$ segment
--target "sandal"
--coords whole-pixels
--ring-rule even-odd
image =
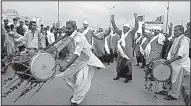
[[[163,90],[164,91],[155,92],[155,94],[162,95],[166,95],[164,96],[168,95],[168,92]]]
[[[130,81],[126,78],[124,82],[124,83],[128,83]]]
[[[117,76],[118,77],[116,77],[112,80],[117,80],[121,78]]]
[[[177,100],[177,98],[175,98],[171,95],[169,95],[165,98],[163,99],[168,100]]]
[[[78,104],[76,103],[71,103],[71,106],[78,106]]]

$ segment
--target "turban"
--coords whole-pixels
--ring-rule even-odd
[[[103,27],[99,27],[99,29],[105,29]]]
[[[83,22],[83,24],[89,25],[88,24],[88,23],[85,19]]]
[[[125,27],[131,28],[130,24],[127,24],[127,23],[122,26]]]
[[[159,26],[155,26],[154,25],[153,30],[157,30],[161,31],[163,29]]]
[[[145,33],[150,34],[152,34],[152,32],[148,30],[145,30]]]

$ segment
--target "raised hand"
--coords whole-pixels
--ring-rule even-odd
[[[111,28],[109,26],[108,31],[111,31]]]
[[[114,21],[114,15],[111,15],[111,21]]]
[[[134,13],[134,17],[136,18],[138,16],[137,13]]]
[[[169,28],[172,28],[173,26],[172,21],[169,26]]]

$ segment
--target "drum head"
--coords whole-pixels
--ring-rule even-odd
[[[156,80],[160,82],[164,82],[168,80],[170,78],[172,71],[172,67],[168,65],[168,66],[163,64],[163,62],[159,62],[154,64],[152,72],[153,76],[155,79]]]
[[[30,70],[32,75],[38,80],[42,81],[46,81],[46,80],[50,79],[53,74],[54,73],[52,69],[55,67],[55,59],[48,53],[40,53],[36,55],[32,58],[30,65],[31,70],[30,68]]]

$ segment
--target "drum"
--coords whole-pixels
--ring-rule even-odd
[[[53,69],[54,68],[56,63],[54,58],[48,53],[42,53],[33,52],[29,53],[21,54],[21,55],[14,58],[12,62],[13,62],[13,64],[12,66],[17,75],[22,79],[29,80],[31,77],[31,80],[45,81],[51,78],[54,72]]]
[[[166,82],[170,79],[172,74],[172,70],[173,70],[171,65],[164,65],[165,60],[163,59],[159,59],[161,60],[156,60],[149,65],[149,66],[152,70],[152,73],[151,73],[155,80],[159,82]]]

